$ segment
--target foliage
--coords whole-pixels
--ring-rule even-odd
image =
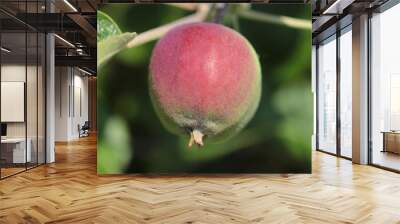
[[[98,20],[97,31],[98,50],[97,61],[97,67],[99,68],[108,60],[113,56],[125,48],[127,43],[133,39],[136,35],[136,33],[122,33],[118,26],[109,16],[99,10],[97,14],[98,15],[97,20]]]

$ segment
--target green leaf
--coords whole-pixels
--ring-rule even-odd
[[[107,120],[103,133],[104,133],[104,137],[99,141],[97,157],[97,169],[99,174],[118,174],[124,171],[128,165],[133,156],[132,140],[130,137],[130,132],[126,121],[122,118],[117,116],[113,116]]]
[[[111,36],[99,42],[97,47],[98,51],[97,58],[97,67],[99,68],[108,60],[113,56],[118,53],[122,50],[125,49],[127,43],[134,39],[136,35],[136,33],[122,33],[124,34],[114,35],[116,36]]]
[[[98,11],[97,14],[97,40],[98,42],[103,40],[110,36],[117,35],[121,34],[122,33],[120,29],[117,24],[116,24],[112,18],[103,12],[102,11]]]

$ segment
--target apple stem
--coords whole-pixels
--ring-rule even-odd
[[[200,131],[196,129],[194,129],[194,130],[190,132],[190,139],[188,145],[190,148],[193,144],[194,143],[198,145],[201,146],[205,145],[203,143],[203,138],[204,134]]]

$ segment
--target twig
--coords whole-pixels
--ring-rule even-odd
[[[224,16],[228,8],[228,4],[226,3],[216,3],[216,7],[214,19],[213,21],[216,23],[222,23],[224,18]]]
[[[193,14],[183,18],[171,23],[155,28],[142,33],[137,36],[131,41],[127,44],[127,47],[130,48],[134,47],[138,45],[146,43],[157,39],[161,37],[170,30],[175,27],[184,24],[188,23],[199,22],[205,20],[208,14],[210,8],[209,4],[198,4],[198,6],[197,11]]]
[[[169,5],[182,9],[191,11],[195,11],[198,7],[199,3],[167,3],[165,4]]]
[[[243,18],[244,18],[258,21],[271,23],[275,24],[284,25],[293,28],[300,29],[304,29],[311,30],[312,26],[311,21],[303,19],[301,19],[285,16],[276,15],[268,13],[263,12],[259,12],[252,10],[239,10],[237,14]]]
[[[234,24],[232,24],[234,29],[239,32],[240,32],[240,26],[238,17],[236,14],[232,16],[232,23]]]

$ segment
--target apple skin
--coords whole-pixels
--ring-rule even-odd
[[[213,141],[225,140],[239,132],[253,117],[260,101],[261,93],[261,69],[257,54],[249,42],[239,33],[222,25],[211,23],[192,23],[179,26],[171,30],[160,39],[153,50],[150,65],[149,88],[152,101],[158,115],[165,128],[174,134],[190,136],[189,147],[194,143],[203,146],[203,138]]]

